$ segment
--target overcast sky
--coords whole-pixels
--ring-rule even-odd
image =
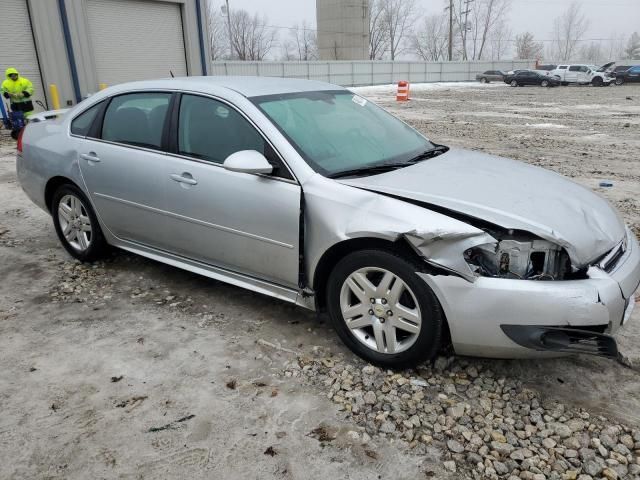
[[[587,37],[596,39],[609,38],[620,32],[627,35],[634,31],[640,31],[640,0],[577,0],[590,22],[590,28]],[[511,28],[514,36],[527,30],[532,32],[538,40],[550,39],[553,19],[562,13],[572,1],[568,0],[512,0],[510,19]],[[306,21],[315,27],[315,0],[229,0],[231,9],[242,8],[250,12],[257,12],[267,14],[270,24],[285,27]],[[424,14],[443,12],[444,0],[417,0]],[[224,0],[211,0],[213,5],[221,5]],[[286,35],[287,30],[281,30],[281,35]]]

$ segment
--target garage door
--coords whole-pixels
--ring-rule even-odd
[[[98,83],[104,83],[110,86],[128,81],[169,77],[171,71],[176,76],[187,76],[184,40],[180,4],[157,1],[125,0],[87,0],[89,30],[97,72]]]
[[[4,73],[7,67],[14,67],[34,84],[35,92],[34,99],[44,102],[45,93],[43,89],[27,6],[26,0],[2,0],[0,5],[2,25],[0,29],[0,76],[5,79]],[[36,105],[36,110],[43,110]]]

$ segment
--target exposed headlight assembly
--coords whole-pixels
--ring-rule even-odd
[[[514,236],[514,237],[502,240],[495,244],[486,244],[471,248],[465,251],[464,255],[467,262],[478,276],[502,278],[534,280],[563,280],[566,274],[571,271],[569,257],[562,247],[541,239],[532,239],[525,236]]]

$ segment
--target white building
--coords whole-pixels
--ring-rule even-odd
[[[0,47],[0,69],[3,78],[5,68],[14,67],[33,82],[36,89],[35,99],[43,102],[47,108],[53,108],[48,86],[53,83],[59,88],[61,107],[73,105],[89,94],[97,91],[101,84],[110,85],[127,81],[162,77],[207,74],[210,56],[205,11],[205,0],[1,0]]]

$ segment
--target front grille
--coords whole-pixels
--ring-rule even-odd
[[[612,251],[613,255],[608,255],[603,261],[602,268],[608,273],[612,271],[617,264],[621,257],[624,255],[625,251],[624,245],[621,244]]]

